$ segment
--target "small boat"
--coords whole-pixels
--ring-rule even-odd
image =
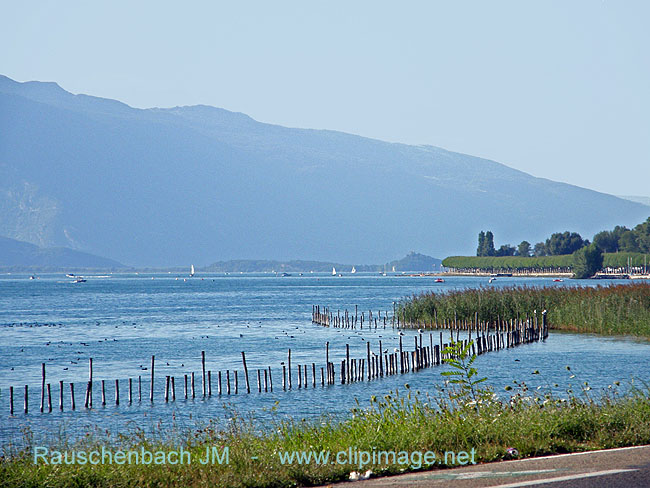
[[[563,282],[563,279],[557,278],[552,281],[556,282]]]
[[[76,276],[72,273],[68,273],[67,272],[66,277],[70,278],[74,278]]]
[[[353,265],[351,272],[351,274],[355,274],[356,273],[356,269]]]
[[[189,276],[192,277],[195,275],[195,270],[193,265],[191,265],[190,272]]]
[[[87,280],[82,277],[77,277],[74,281],[74,283],[85,283]]]
[[[443,283],[444,281],[444,279],[440,278],[438,278],[434,281],[437,283]]]
[[[31,280],[37,279],[35,277],[35,276],[32,275],[28,278]]]
[[[333,267],[332,274],[332,276],[336,276],[337,274],[335,267]]]
[[[494,277],[490,277],[488,283],[491,283],[497,279]]]
[[[283,272],[279,274],[279,276],[284,277],[290,277],[291,275],[291,274],[284,272]]]

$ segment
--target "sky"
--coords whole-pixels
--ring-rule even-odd
[[[650,1],[401,1],[235,1],[32,1],[0,3],[0,73],[19,81],[55,81],[68,91],[116,99],[138,108],[207,104],[247,114],[260,121],[294,127],[332,129],[394,142],[432,145],[494,160],[534,175],[614,194],[650,196],[650,31]]]

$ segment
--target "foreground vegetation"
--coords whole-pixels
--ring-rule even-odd
[[[473,321],[476,313],[480,321],[494,322],[498,320],[523,319],[534,311],[548,310],[547,318],[551,329],[614,335],[629,335],[650,338],[650,283],[635,283],[629,284],[589,287],[529,287],[521,286],[497,288],[493,287],[423,294],[400,303],[400,315],[405,317],[407,323],[428,322],[457,319]]]
[[[570,389],[568,398],[557,398],[548,392],[531,394],[525,384],[516,382],[507,399],[501,399],[489,388],[480,387],[485,378],[478,379],[468,347],[454,344],[446,351],[455,355],[445,376],[451,379],[433,396],[421,396],[406,385],[406,395],[389,393],[381,399],[372,398],[368,408],[353,410],[351,418],[343,421],[328,419],[310,423],[303,421],[278,422],[269,429],[259,432],[254,423],[237,420],[227,430],[219,430],[211,426],[188,435],[179,443],[150,443],[137,434],[121,438],[113,448],[178,451],[181,445],[197,460],[204,457],[206,448],[229,449],[229,464],[141,465],[136,464],[58,465],[34,464],[32,446],[0,462],[0,487],[49,487],[90,486],[105,487],[218,486],[239,487],[250,486],[271,487],[313,485],[349,479],[352,472],[370,470],[373,476],[391,474],[420,469],[438,469],[458,464],[460,458],[428,466],[411,453],[434,452],[438,460],[444,460],[447,453],[472,452],[461,462],[490,462],[504,459],[646,444],[650,443],[650,389],[633,389],[620,396],[613,384],[595,401],[586,382],[577,394]],[[389,451],[407,454],[407,462],[369,462],[363,466],[357,461],[346,463],[281,463],[278,453],[295,451],[339,453],[351,450],[368,452]],[[61,449],[101,449],[101,443],[87,439],[76,444],[62,446]]]

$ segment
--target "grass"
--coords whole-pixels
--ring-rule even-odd
[[[381,462],[361,467],[357,464],[281,464],[277,453],[285,451],[327,451],[334,453],[350,449],[371,451],[434,451],[440,460],[446,452],[475,451],[475,462],[497,461],[508,457],[507,448],[515,447],[523,457],[646,444],[650,443],[650,391],[635,389],[619,396],[614,387],[596,401],[590,395],[589,388],[585,386],[577,396],[572,394],[567,399],[555,398],[549,393],[531,394],[525,384],[518,384],[505,399],[500,399],[488,388],[479,388],[472,375],[460,374],[456,383],[449,381],[432,396],[412,392],[406,384],[406,394],[390,393],[379,399],[373,397],[366,408],[355,408],[347,420],[322,419],[316,422],[294,421],[275,422],[270,429],[260,431],[254,422],[237,419],[228,429],[220,430],[210,425],[185,437],[177,443],[152,443],[137,434],[121,438],[112,448],[176,451],[181,445],[192,453],[192,459],[203,457],[206,447],[229,448],[229,465],[204,465],[197,462],[187,465],[49,465],[32,463],[32,445],[0,462],[0,486],[11,487],[141,487],[187,486],[274,487],[313,485],[346,480],[352,471],[372,470],[373,475],[388,475],[418,469],[417,457],[411,465]],[[99,442],[89,438],[65,448],[90,450],[101,446]],[[470,370],[472,359],[465,356],[451,371]],[[464,379],[474,383],[470,388]],[[446,467],[436,464],[433,469]]]
[[[556,255],[554,256],[528,257],[516,256],[487,257],[469,256],[450,256],[441,261],[444,266],[460,270],[474,271],[479,270],[485,272],[511,272],[515,271],[530,272],[566,273],[572,271],[574,264],[574,255]],[[628,266],[643,267],[650,263],[648,254],[622,252],[620,253],[604,253],[603,267],[620,268]]]
[[[400,305],[400,318],[404,313],[407,323],[428,322],[447,320],[474,320],[476,312],[480,321],[494,322],[498,320],[523,319],[535,310],[539,313],[546,308],[548,321],[551,329],[611,335],[625,335],[650,338],[650,284],[646,283],[629,284],[589,287],[534,287],[518,286],[498,288],[493,287],[423,294],[404,301]]]

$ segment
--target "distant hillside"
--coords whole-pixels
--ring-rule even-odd
[[[119,262],[90,254],[65,248],[40,248],[32,244],[0,236],[0,268],[25,269],[69,269],[90,268],[117,269],[125,267]]]
[[[650,197],[640,196],[619,196],[619,199],[620,198],[645,205],[650,207]]]
[[[22,84],[0,75],[0,234],[44,247],[66,247],[105,256],[133,266],[207,265],[215,259],[227,260],[259,255],[280,261],[297,258],[354,263],[381,262],[416,248],[430,255],[473,254],[477,232],[488,227],[505,242],[534,241],[568,228],[587,236],[618,224],[632,225],[648,217],[648,206],[582,188],[535,177],[496,162],[434,147],[389,143],[334,131],[287,128],[258,122],[243,114],[205,106],[179,107],[164,109],[135,109],[117,101],[69,93],[54,83],[29,82]]]
[[[440,271],[441,260],[428,256],[414,252],[410,252],[407,256],[399,260],[393,261],[386,265],[386,269],[390,271],[394,266],[395,271],[433,271],[435,270]]]
[[[342,273],[349,273],[353,267],[359,272],[366,272],[391,271],[394,265],[396,271],[433,271],[436,266],[440,266],[441,260],[413,252],[403,258],[383,265],[365,265],[315,261],[297,260],[283,262],[270,260],[234,260],[217,262],[200,270],[207,272],[326,272],[331,272],[333,268]]]

